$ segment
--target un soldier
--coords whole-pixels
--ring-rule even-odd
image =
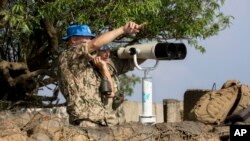
[[[121,104],[123,101],[124,96],[119,91],[119,86],[118,75],[126,72],[134,68],[134,64],[132,60],[115,58],[110,57],[110,52],[109,47],[105,45],[111,42],[119,36],[123,34],[133,34],[138,32],[143,26],[133,22],[127,22],[125,25],[96,37],[92,34],[90,28],[86,25],[70,25],[67,29],[67,35],[62,38],[66,42],[68,49],[61,54],[59,58],[59,85],[60,89],[67,101],[67,111],[69,115],[70,124],[78,125],[82,127],[111,126],[120,124],[125,122],[123,110]],[[139,60],[140,64],[145,60]]]

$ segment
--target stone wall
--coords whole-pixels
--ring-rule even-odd
[[[163,99],[163,104],[161,103],[153,103],[152,110],[153,108],[153,114],[155,115],[156,119],[156,123],[169,122],[177,122],[182,121],[183,109],[183,102],[181,101],[170,99],[165,99],[164,101]],[[125,116],[127,122],[138,122],[139,120],[139,115],[143,114],[142,113],[142,103],[140,102],[129,101],[125,101],[123,105],[124,106]],[[52,114],[56,114],[58,117],[63,118],[66,122],[68,119],[68,115],[66,111],[66,107],[56,107],[54,108],[35,108],[23,109],[19,112],[24,112],[32,114],[40,111],[45,112]]]
[[[156,123],[169,122],[178,122],[182,120],[183,104],[181,101],[170,99],[165,99],[163,103],[165,104],[159,103],[154,103],[152,107],[153,111],[153,113],[156,117]],[[139,115],[143,114],[142,113],[142,103],[140,102],[129,101],[125,101],[123,105],[124,106],[125,116],[127,122],[138,122],[139,120]],[[55,114],[60,118],[65,119],[63,120],[68,121],[68,115],[66,111],[66,107],[56,107],[54,108],[36,108],[22,109],[18,112],[23,112],[32,114],[38,112],[46,112],[51,114]]]
[[[207,125],[197,122],[192,122],[188,121],[172,123],[157,123],[150,126],[141,124],[137,122],[132,122],[126,123],[122,125],[110,127],[89,128],[83,128],[71,125],[64,119],[65,108],[60,107],[52,110],[48,109],[26,109],[14,111],[0,111],[0,141],[100,141],[109,141],[113,140],[120,141],[142,141],[140,140],[149,141],[155,140],[166,141],[201,141],[205,140],[214,141],[219,141],[223,138],[229,138],[229,126],[224,127],[212,126]]]
[[[152,110],[153,108],[153,115],[157,116],[156,117],[156,123],[167,122],[178,122],[182,121],[183,117],[183,102],[181,101],[170,99],[166,99],[162,101],[164,102],[162,103],[153,103]],[[124,104],[124,108],[126,121],[139,121],[139,115],[143,114],[142,113],[142,104],[141,102],[125,101]]]

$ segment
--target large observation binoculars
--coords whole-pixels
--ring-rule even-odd
[[[117,51],[117,56],[122,59],[131,58],[133,58],[133,54],[137,54],[137,58],[143,59],[147,59],[166,60],[181,60],[185,58],[187,53],[187,51],[186,46],[182,43],[169,43],[165,42],[167,43],[159,43],[141,44],[133,45],[125,47],[119,48]]]

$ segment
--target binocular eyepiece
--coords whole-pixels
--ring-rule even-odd
[[[181,43],[153,43],[149,44],[143,44],[133,45],[121,48],[119,48],[117,52],[117,56],[122,59],[128,58],[132,58],[135,53],[137,54],[137,58],[143,59],[147,59],[166,60],[181,60],[185,58],[187,53],[187,50],[185,44]]]

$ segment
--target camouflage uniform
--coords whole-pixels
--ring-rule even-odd
[[[81,122],[90,122],[96,125],[104,125],[108,126],[120,124],[125,122],[123,109],[121,105],[117,108],[112,108],[114,99],[112,98],[102,99],[99,89],[101,81],[100,73],[91,65],[90,60],[94,57],[90,55],[83,44],[78,46],[73,48],[73,47],[63,52],[59,58],[59,83],[60,89],[67,101],[67,110],[70,119],[70,123],[80,125],[81,127]],[[117,58],[113,59],[111,57],[109,67],[113,82],[114,82],[115,92],[117,96],[118,88],[119,84],[117,75],[126,72],[130,70],[134,67],[132,60],[122,59]]]

